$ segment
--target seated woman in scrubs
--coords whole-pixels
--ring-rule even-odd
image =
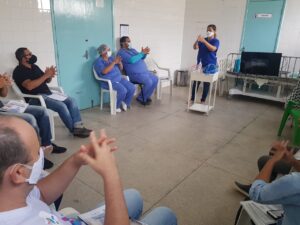
[[[120,56],[115,57],[111,56],[111,50],[107,45],[103,44],[97,49],[100,56],[96,60],[94,64],[94,68],[98,76],[102,78],[111,80],[113,89],[117,92],[117,112],[121,112],[121,106],[125,112],[129,106],[130,107],[131,103],[135,90],[135,85],[130,82],[122,77],[120,70],[123,70],[122,60]],[[108,83],[99,81],[101,88],[108,89]]]
[[[122,61],[124,66],[124,70],[129,77],[130,81],[134,83],[138,83],[143,85],[142,93],[138,94],[137,101],[144,105],[150,104],[151,100],[151,96],[157,86],[158,81],[158,77],[149,71],[144,61],[144,60],[151,50],[147,47],[141,49],[141,52],[136,51],[135,49],[131,48],[131,42],[129,37],[125,36],[120,39],[121,48],[117,55],[122,57]]]

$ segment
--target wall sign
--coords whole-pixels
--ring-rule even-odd
[[[272,19],[270,18],[272,18],[272,14],[264,13],[257,13],[259,14],[255,14],[255,18]]]

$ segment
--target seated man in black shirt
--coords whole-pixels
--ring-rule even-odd
[[[37,57],[31,53],[29,49],[25,48],[20,48],[16,50],[15,55],[18,61],[19,61],[19,65],[15,68],[13,74],[13,78],[20,89],[23,93],[27,94],[42,95],[48,108],[58,113],[63,122],[69,130],[74,136],[81,137],[83,138],[88,137],[91,130],[85,128],[83,125],[78,107],[76,104],[75,100],[69,97],[62,101],[57,100],[49,97],[52,93],[47,84],[52,81],[51,80],[56,74],[56,69],[53,65],[49,68],[46,68],[45,73],[36,65]],[[40,103],[34,99],[29,99],[29,104],[35,105]]]

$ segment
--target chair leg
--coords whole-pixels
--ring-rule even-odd
[[[100,110],[104,109],[103,108],[103,94],[102,89],[101,87],[100,94]]]
[[[171,79],[170,81],[170,96],[172,96],[173,87],[173,83]]]
[[[283,115],[282,118],[279,129],[278,130],[277,136],[281,136],[283,129],[285,126],[287,120],[291,112],[292,107],[292,103],[289,102],[287,105]]]
[[[48,109],[49,118],[51,133],[52,137],[51,141],[54,141],[55,139],[55,128],[54,119],[53,112],[52,112],[49,110]]]
[[[110,105],[111,115],[116,115],[116,96],[115,92],[111,93],[110,94]]]
[[[300,146],[300,134],[299,119],[300,121],[299,113],[294,114],[293,112],[293,133],[292,131],[293,135],[292,140],[294,146]]]
[[[157,87],[156,96],[157,94],[157,100],[160,100],[162,96],[162,81],[159,79]]]

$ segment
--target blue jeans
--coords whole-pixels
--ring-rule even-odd
[[[123,102],[128,106],[130,106],[135,90],[135,88],[134,84],[133,84],[127,80],[122,78],[120,82],[112,82],[112,86],[113,88],[117,93],[117,105],[116,103],[117,108],[120,108],[121,104],[121,102]],[[108,86],[106,82],[101,82],[101,87],[105,89],[108,89]]]
[[[139,94],[138,99],[143,102],[145,102],[150,98],[154,91],[157,86],[158,81],[158,77],[154,75],[154,74],[150,72],[145,72],[147,73],[137,74],[130,74],[129,77],[131,82],[135,83],[139,83],[143,84],[143,96],[142,93]],[[144,96],[144,100],[143,98]]]
[[[82,125],[82,122],[78,106],[73,98],[69,97],[64,101],[60,101],[49,98],[47,95],[42,95],[45,101],[47,108],[48,108],[58,113],[61,119],[65,125],[69,130],[72,133],[74,129],[77,125]],[[39,105],[39,101],[35,99],[31,99],[28,104],[35,105]]]
[[[203,102],[205,101],[209,91],[210,85],[210,83],[208,82],[204,82],[203,86],[203,90],[201,100]],[[195,94],[196,84],[197,86],[197,91],[201,82],[198,81],[194,81],[193,83],[192,90],[192,94],[191,99],[193,102],[195,98]]]
[[[124,191],[124,195],[130,219],[135,220],[139,220],[144,223],[148,225],[177,225],[177,220],[176,216],[172,210],[168,208],[164,207],[158,207],[151,211],[151,212],[147,214],[141,219],[140,218],[142,214],[143,210],[143,200],[140,194],[137,190],[133,189],[128,189]]]
[[[40,136],[41,140],[41,144],[42,146],[46,146],[51,145],[51,140],[52,138],[50,126],[49,117],[47,110],[44,107],[36,106],[29,105],[25,111],[24,113],[19,113],[1,112],[0,115],[15,116],[23,119],[33,126],[33,127],[36,131],[38,136]]]

